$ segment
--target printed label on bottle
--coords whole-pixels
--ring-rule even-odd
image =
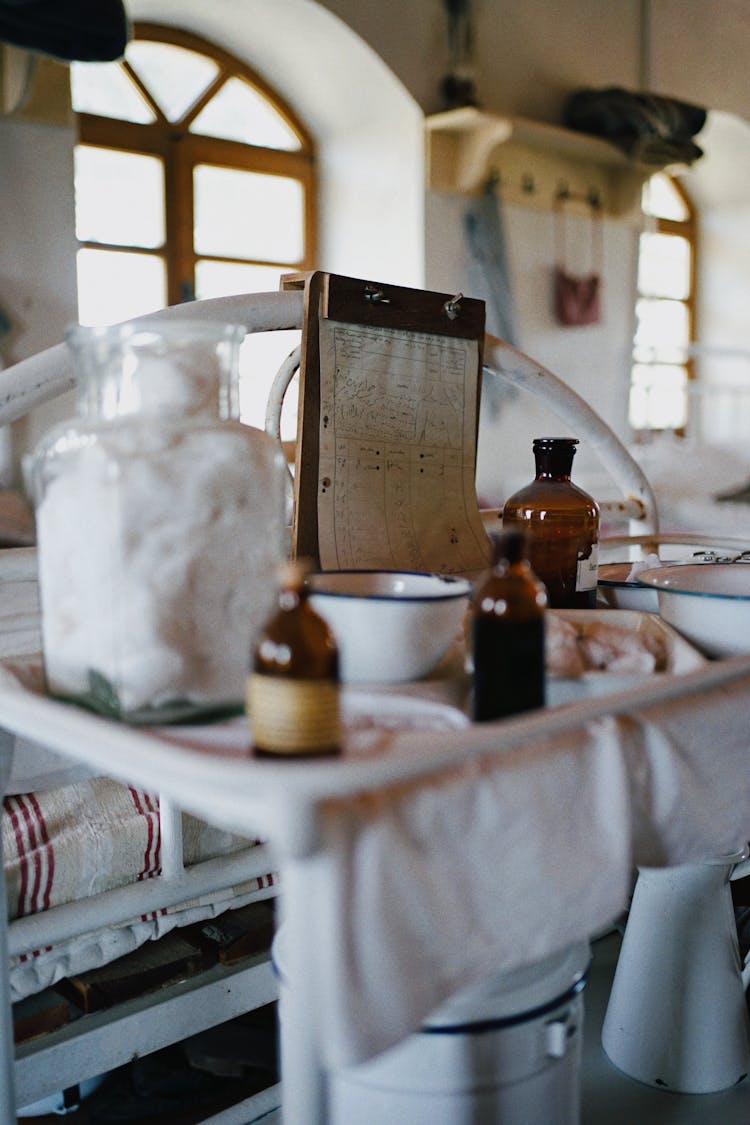
[[[248,678],[247,695],[247,712],[252,726],[253,738],[256,747],[270,754],[289,755],[311,754],[334,751],[341,746],[341,733],[338,684],[327,680],[296,679],[270,676],[254,673]]]
[[[594,543],[591,548],[591,553],[587,558],[579,560],[577,564],[576,585],[576,591],[582,591],[595,589],[598,581],[598,567],[599,543]]]

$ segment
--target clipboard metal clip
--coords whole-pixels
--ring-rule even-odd
[[[382,289],[372,285],[367,285],[365,288],[364,296],[366,300],[372,303],[385,304],[387,305],[391,303],[390,298],[386,297]]]
[[[457,293],[457,294],[444,303],[443,310],[447,316],[451,321],[456,319],[460,312],[460,304],[463,298],[463,293]]]

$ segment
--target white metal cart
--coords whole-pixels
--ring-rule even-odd
[[[626,902],[632,868],[637,862],[672,863],[733,850],[750,835],[745,735],[735,721],[728,731],[722,715],[739,713],[750,697],[750,659],[740,658],[625,693],[511,721],[447,732],[390,732],[376,754],[353,751],[337,761],[278,765],[225,753],[220,758],[177,740],[123,727],[61,703],[7,675],[0,684],[0,721],[6,765],[16,736],[40,743],[80,766],[161,792],[164,834],[179,842],[177,808],[266,843],[268,859],[279,872],[290,981],[282,1036],[283,1118],[290,1125],[326,1123],[329,1073],[406,1035],[439,1003],[492,968],[509,972],[588,938],[610,922]],[[466,848],[458,904],[468,908],[483,938],[472,953],[458,944],[449,968],[430,975],[416,1000],[388,990],[424,956],[418,943],[405,949],[402,929],[384,927],[377,973],[367,974],[369,937],[358,914],[347,909],[362,869],[362,847],[375,843],[373,864],[399,863],[399,835],[386,831],[395,811],[409,819],[425,800],[434,803],[434,848],[413,851],[410,877],[419,881],[450,853],[437,827],[452,828]],[[625,514],[640,519],[645,533],[656,533],[656,514],[648,482],[615,437],[590,409],[549,372],[499,341],[487,340],[487,369],[551,400],[561,414],[596,445],[622,491]],[[65,350],[61,347],[3,373],[0,422],[10,421],[73,383]],[[252,332],[301,324],[301,294],[285,293],[198,303],[169,313],[239,320]],[[178,847],[166,863],[162,883],[144,887],[149,906],[234,883],[238,870],[183,871]],[[14,1120],[16,1075],[23,1083],[34,1062],[14,1063],[7,995],[2,1002],[3,1072],[0,1118]],[[262,1002],[277,991],[266,962],[233,1008],[231,982],[216,986],[217,1019]],[[77,908],[22,922],[35,942],[50,941],[87,922]],[[697,737],[699,713],[722,729],[722,757]],[[656,755],[649,737],[665,715],[679,730]],[[264,1101],[219,1120],[246,1121],[272,1108],[274,1094]],[[518,853],[518,807],[525,809],[528,851]],[[380,985],[379,1018],[357,1019]],[[439,916],[444,900],[426,895],[420,904],[428,917]],[[486,821],[465,816],[466,802],[481,804]],[[277,397],[296,367],[292,357],[279,378]],[[95,921],[117,917],[119,905],[113,899]],[[81,1078],[92,1061],[70,1058]],[[6,928],[0,930],[0,957],[8,956]],[[10,635],[3,651],[14,652]]]

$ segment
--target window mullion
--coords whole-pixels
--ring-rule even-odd
[[[227,72],[222,68],[203,93],[192,105],[181,119],[179,124],[184,129],[189,130],[190,126],[206,105],[220,90],[229,76]]]
[[[303,181],[308,178],[313,165],[311,157],[303,153],[292,153],[191,133],[186,133],[180,138],[194,163],[206,163],[298,178]]]
[[[159,105],[151,94],[148,88],[142,81],[137,73],[127,61],[127,59],[123,59],[120,64],[127,74],[131,82],[135,85],[146,102],[156,116],[158,122],[162,123],[166,123],[166,118],[162,110]]]
[[[78,114],[78,138],[81,143],[124,151],[141,152],[157,155],[163,155],[166,143],[171,131],[169,126],[165,121],[153,123],[147,125],[91,115]]]
[[[183,137],[173,137],[168,146],[165,163],[165,180],[167,239],[167,283],[169,304],[178,304],[193,295],[195,291],[194,211],[193,202],[193,163],[185,147]]]

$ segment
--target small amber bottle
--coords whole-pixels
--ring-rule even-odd
[[[479,586],[473,600],[472,615],[473,695],[473,717],[475,721],[489,721],[543,706],[545,702],[545,618],[547,599],[545,588],[533,572],[527,556],[527,536],[523,529],[502,533],[495,539],[494,562],[491,572]]]
[[[503,528],[525,527],[529,535],[529,559],[535,573],[545,585],[551,608],[595,608],[598,574],[599,530],[599,507],[595,500],[571,481],[570,475],[578,438],[536,438],[532,444],[537,469],[535,479],[508,499],[503,508]]]
[[[337,754],[341,749],[339,655],[337,643],[328,625],[309,603],[305,579],[310,567],[306,562],[288,563],[283,571],[277,611],[264,628],[255,649],[247,689],[246,708],[252,725],[254,749],[257,755],[285,758]]]

